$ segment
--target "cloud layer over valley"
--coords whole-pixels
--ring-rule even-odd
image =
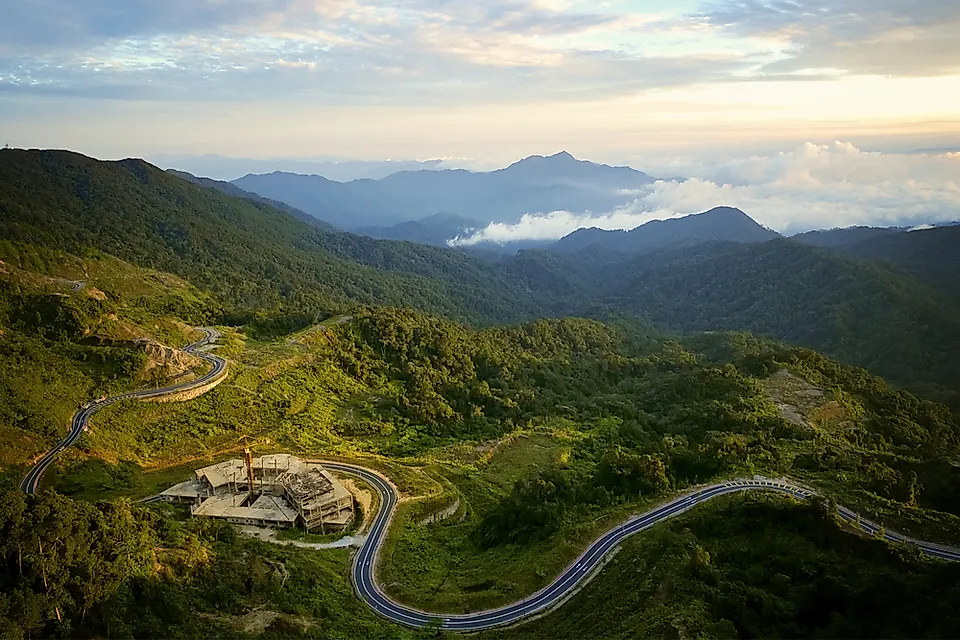
[[[557,239],[579,228],[630,229],[654,219],[665,219],[705,211],[716,206],[738,207],[762,224],[787,235],[812,229],[860,225],[883,226],[910,226],[933,222],[960,219],[960,153],[922,154],[899,154],[862,151],[850,143],[838,142],[827,145],[805,144],[793,150],[776,154],[714,159],[675,158],[669,159],[634,158],[633,165],[655,176],[684,176],[688,179],[660,180],[645,189],[637,190],[633,202],[608,213],[576,214],[565,211],[529,213],[515,224],[493,223],[470,236],[452,240],[454,246],[470,246],[485,242],[504,243],[518,241]]]

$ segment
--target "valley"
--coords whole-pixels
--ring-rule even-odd
[[[904,248],[893,261],[779,237],[736,210],[713,211],[561,248],[549,246],[494,258],[437,246],[368,238],[313,224],[300,213],[225,187],[185,180],[139,161],[106,163],[63,152],[0,152],[0,363],[3,385],[0,528],[5,531],[1,624],[43,637],[63,628],[74,635],[415,638],[482,628],[481,637],[581,637],[587,624],[602,624],[612,638],[639,635],[868,635],[878,630],[926,637],[957,625],[952,560],[960,540],[960,428],[956,416],[956,301],[935,255],[949,253],[948,228],[872,236],[862,242],[922,239],[926,250]],[[361,477],[380,491],[371,535],[360,549],[298,549],[241,537],[227,524],[195,519],[174,505],[135,503],[178,481],[191,469],[228,458],[247,445],[259,453],[294,453]],[[205,393],[162,403],[133,402],[140,395],[164,395],[200,385]],[[865,614],[865,592],[886,604],[880,621]],[[917,549],[899,535],[946,544]]]

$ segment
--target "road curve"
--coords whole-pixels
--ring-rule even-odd
[[[203,348],[217,341],[221,334],[213,328],[197,328],[205,334],[202,339],[181,349],[214,365],[210,372],[194,380],[161,388],[129,392],[103,399],[84,403],[72,418],[70,433],[50,451],[38,460],[34,466],[21,481],[20,490],[28,494],[36,492],[43,474],[59,454],[74,443],[86,428],[91,416],[103,408],[121,400],[148,398],[184,391],[206,384],[223,373],[226,368],[226,360],[213,354],[204,352]]]
[[[380,506],[366,541],[354,558],[352,576],[358,595],[380,615],[394,622],[411,627],[434,625],[453,631],[472,632],[515,623],[526,617],[543,612],[562,602],[600,565],[604,557],[627,537],[683,512],[703,502],[723,495],[752,490],[770,491],[801,499],[813,497],[813,492],[784,481],[763,479],[737,480],[706,486],[626,521],[608,531],[588,546],[586,550],[546,587],[522,600],[499,608],[467,614],[434,614],[415,609],[396,602],[383,593],[375,578],[377,558],[398,501],[397,490],[386,477],[375,471],[351,464],[323,461],[323,466],[338,472],[357,476],[369,483],[380,495]],[[960,550],[913,539],[895,532],[885,531],[884,540],[914,545],[924,553],[945,560],[960,561]],[[870,521],[858,518],[856,513],[844,507],[838,507],[838,517],[874,536],[882,527]]]

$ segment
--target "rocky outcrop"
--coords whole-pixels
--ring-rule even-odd
[[[146,354],[147,360],[142,373],[146,376],[155,378],[160,377],[170,379],[179,379],[192,372],[204,363],[201,359],[184,351],[167,346],[151,340],[137,341]]]
[[[80,343],[96,346],[132,349],[142,351],[147,357],[139,377],[143,379],[156,381],[161,380],[181,381],[188,378],[195,370],[204,365],[203,360],[182,350],[164,345],[154,340],[145,338],[126,340],[94,335],[83,338]]]
[[[227,378],[228,374],[228,370],[225,366],[220,374],[203,384],[180,391],[149,398],[142,398],[142,401],[149,402],[174,402],[190,400],[199,396],[209,391],[217,386]]]

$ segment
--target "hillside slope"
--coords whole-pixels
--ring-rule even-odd
[[[857,226],[851,227],[810,231],[790,236],[793,241],[805,244],[827,248],[840,249],[846,249],[863,242],[879,238],[905,233],[907,229],[896,227],[878,227]]]
[[[600,628],[605,638],[816,638],[951,637],[960,622],[960,592],[954,586],[960,578],[960,566],[925,561],[911,553],[891,549],[879,541],[852,536],[812,506],[767,496],[742,496],[707,505],[627,541],[605,569],[566,605],[552,614],[512,629],[483,634],[494,640],[570,640],[595,636]]]
[[[264,203],[234,198],[187,182],[139,160],[103,162],[68,152],[0,150],[0,235],[5,239],[59,248],[81,255],[93,247],[134,263],[175,273],[220,296],[232,309],[261,309],[312,315],[353,301],[410,306],[476,322],[510,321],[539,315],[539,308],[527,292],[501,277],[493,266],[454,251],[418,245],[375,240],[349,234],[324,233]]]
[[[578,252],[596,243],[606,249],[629,254],[641,253],[660,249],[693,246],[704,242],[721,241],[745,243],[762,242],[779,237],[777,233],[760,225],[741,210],[728,207],[718,207],[702,213],[665,220],[654,220],[628,231],[620,230],[604,230],[596,228],[579,229],[564,237],[549,248],[558,253]]]
[[[283,202],[262,197],[254,193],[243,190],[230,182],[217,180],[205,177],[199,177],[187,172],[167,168],[167,172],[189,182],[213,189],[230,196],[245,199],[257,203],[262,203],[286,213],[299,220],[324,231],[336,231],[335,227],[314,216],[308,214]]]
[[[103,254],[81,258],[60,252],[1,241],[0,246],[0,443],[0,473],[27,462],[61,436],[78,403],[120,389],[154,386],[174,377],[188,376],[202,363],[170,349],[195,340],[193,326],[221,313],[216,299],[169,274],[140,269]]]
[[[419,220],[403,222],[389,227],[366,227],[355,230],[359,234],[380,239],[406,241],[443,247],[447,247],[447,241],[460,236],[466,235],[468,231],[483,226],[477,222],[451,214],[439,213]]]
[[[960,382],[960,311],[951,301],[919,283],[872,262],[847,259],[832,252],[783,240],[751,245],[702,245],[686,251],[667,251],[636,259],[626,270],[624,281],[610,280],[602,299],[609,305],[644,315],[663,325],[687,331],[743,329],[816,349],[843,361],[862,366],[887,378],[956,404]]]
[[[893,265],[897,269],[960,301],[960,226],[945,226],[931,229],[918,230],[897,234],[889,234],[864,240],[846,248],[851,253],[861,257],[873,259]]]

